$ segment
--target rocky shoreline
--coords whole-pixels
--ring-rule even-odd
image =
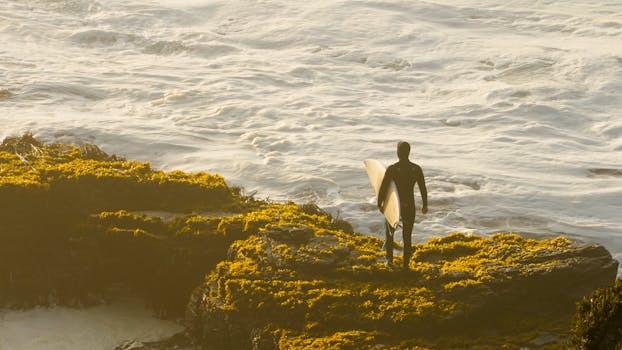
[[[27,308],[37,305],[63,305],[82,307],[107,301],[111,287],[120,285],[148,300],[160,317],[183,318],[187,330],[161,342],[144,343],[129,341],[117,349],[496,349],[500,348],[563,349],[574,334],[599,339],[614,334],[611,345],[621,340],[614,335],[619,313],[602,318],[605,331],[584,331],[580,315],[570,327],[577,302],[599,288],[613,288],[619,263],[601,246],[587,245],[561,237],[535,240],[508,233],[485,237],[453,233],[415,246],[409,271],[390,268],[383,263],[380,239],[352,232],[350,224],[336,219],[315,206],[269,202],[244,196],[240,189],[228,187],[221,176],[202,173],[164,172],[152,169],[148,164],[107,155],[95,146],[45,145],[29,135],[4,140],[0,148],[0,220],[3,224],[0,238],[0,307]],[[612,292],[614,311],[619,309],[619,294]],[[578,311],[594,310],[588,305]]]
[[[271,227],[243,241],[236,242],[230,249],[227,261],[219,264],[194,293],[188,306],[186,321],[190,338],[206,349],[375,348],[484,348],[553,346],[563,343],[567,335],[561,332],[574,311],[574,303],[595,288],[611,285],[618,265],[603,247],[577,244],[564,239],[542,240],[527,240],[512,234],[502,234],[487,238],[455,234],[415,246],[415,261],[408,272],[386,269],[377,253],[381,242],[340,232],[317,231],[307,227]]]

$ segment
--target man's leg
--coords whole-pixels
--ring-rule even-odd
[[[412,253],[411,237],[414,224],[414,219],[412,220],[405,219],[402,223],[403,227],[403,239],[404,243],[403,252],[403,267],[405,270],[409,268],[409,263]]]
[[[385,219],[385,241],[384,245],[385,251],[385,255],[387,262],[387,264],[392,265],[393,261],[393,238],[394,230],[389,223]]]

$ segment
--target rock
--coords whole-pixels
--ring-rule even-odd
[[[135,350],[146,349],[145,344],[139,341],[135,340],[130,340],[124,342],[115,348],[115,350]]]
[[[114,350],[200,350],[200,347],[193,345],[191,340],[186,333],[181,332],[163,340],[150,342],[142,342],[135,340],[130,340],[123,343],[116,347]]]
[[[101,293],[113,284],[122,283],[132,286],[166,314],[183,313],[189,292],[201,281],[203,275],[224,258],[232,238],[244,238],[248,235],[240,229],[229,235],[204,228],[212,225],[197,215],[179,215],[176,222],[165,222],[132,214],[125,210],[203,211],[212,209],[254,212],[234,188],[228,187],[221,175],[154,170],[148,162],[129,161],[106,153],[94,145],[45,144],[28,134],[6,138],[0,145],[0,306],[29,307],[40,305],[82,307],[100,303],[106,296]],[[241,226],[241,215],[231,220]],[[222,218],[211,218],[219,222]]]
[[[382,262],[381,241],[370,237],[310,226],[298,226],[269,226],[258,234],[231,246],[229,260],[220,264],[195,291],[188,307],[188,321],[193,339],[206,348],[237,349],[266,349],[294,347],[371,348],[376,347],[407,348],[429,344],[433,347],[455,347],[465,336],[485,339],[492,348],[510,343],[517,347],[552,343],[561,344],[568,335],[558,331],[567,325],[577,300],[596,288],[611,284],[615,278],[618,264],[605,249],[599,246],[581,244],[564,238],[540,240],[526,239],[514,234],[498,234],[489,238],[454,234],[415,246],[410,271],[390,270]]]
[[[536,338],[531,341],[531,344],[537,348],[541,348],[543,346],[547,344],[552,344],[559,343],[561,339],[557,335],[546,333],[540,333]]]
[[[264,232],[264,235],[277,241],[287,244],[293,244],[293,245],[306,243],[313,235],[313,230],[309,227],[305,226],[287,225],[283,226],[279,226],[269,225]]]
[[[278,339],[271,333],[269,329],[265,328],[256,328],[251,331],[251,340],[252,350],[279,350]]]
[[[577,311],[572,321],[571,330],[571,335],[569,343],[570,348],[578,350],[589,350],[622,349],[622,278],[618,278],[613,286],[596,290],[592,293],[581,300],[577,305]]]

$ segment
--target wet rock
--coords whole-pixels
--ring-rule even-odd
[[[143,342],[136,340],[129,340],[117,346],[114,350],[200,350],[200,347],[193,345],[192,341],[188,335],[182,332],[163,340],[150,342]]]
[[[251,342],[252,350],[279,350],[278,339],[271,333],[269,329],[256,328],[251,331]]]
[[[615,280],[618,264],[603,247],[578,243],[562,238],[540,240],[526,239],[514,234],[498,234],[489,238],[455,234],[415,246],[410,271],[390,270],[382,262],[381,242],[373,238],[339,231],[296,226],[269,226],[259,234],[232,245],[229,260],[220,264],[195,291],[188,307],[191,317],[187,318],[193,339],[207,348],[236,349],[274,349],[274,345],[300,347],[366,348],[376,346],[407,348],[432,342],[435,347],[454,346],[465,336],[486,338],[493,329],[496,338],[485,340],[494,348],[515,337],[515,347],[563,343],[566,336],[558,331],[568,323],[577,300],[596,288],[609,285]],[[437,344],[442,334],[445,344]]]
[[[275,241],[280,242],[287,244],[302,244],[307,242],[313,235],[313,231],[310,227],[302,226],[302,227],[294,225],[288,225],[284,226],[268,226],[265,230],[264,235],[275,240]]]

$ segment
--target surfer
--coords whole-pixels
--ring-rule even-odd
[[[426,214],[428,210],[427,203],[427,191],[424,176],[421,167],[409,161],[410,145],[406,142],[402,141],[397,144],[397,149],[398,161],[387,168],[378,193],[378,207],[382,213],[387,191],[391,181],[395,182],[397,189],[400,204],[400,208],[403,230],[403,239],[404,243],[403,254],[403,269],[408,270],[409,262],[412,253],[411,238],[416,213],[414,194],[414,184],[417,182],[423,203],[422,213]],[[386,238],[385,245],[387,264],[392,267],[393,255],[393,234],[395,229],[385,220],[385,232]]]

